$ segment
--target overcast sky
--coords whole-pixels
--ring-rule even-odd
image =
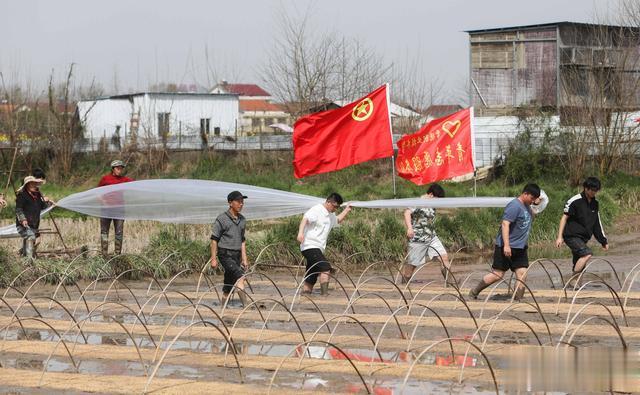
[[[104,1],[71,0],[67,1],[0,0],[0,69],[7,80],[29,80],[40,88],[44,86],[52,69],[61,74],[72,61],[77,64],[78,82],[88,84],[93,78],[111,92],[116,84],[120,93],[143,90],[156,81],[163,82],[213,84],[212,77],[233,82],[249,82],[260,83],[259,68],[273,44],[278,26],[278,13],[283,9],[290,13],[303,12],[310,6],[311,22],[316,29],[336,31],[349,37],[356,37],[389,61],[401,63],[407,59],[420,59],[423,73],[431,78],[444,81],[448,91],[460,90],[468,74],[468,37],[464,30],[564,21],[589,22],[606,13],[613,2],[605,0],[420,0],[366,0],[278,1],[274,0],[200,1],[116,0]],[[208,48],[210,68],[206,66],[205,48]]]

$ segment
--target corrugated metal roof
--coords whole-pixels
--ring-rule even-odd
[[[606,25],[590,23],[580,22],[560,21],[558,22],[546,23],[516,26],[500,27],[480,29],[469,30],[465,30],[466,33],[472,34],[494,32],[506,31],[515,30],[525,30],[545,28],[558,26],[563,25],[590,26],[596,26],[620,28],[638,29],[633,27],[628,26],[612,25]]]
[[[134,93],[115,95],[96,98],[91,100],[121,99],[129,99],[135,96],[149,95],[164,96],[189,96],[212,97],[218,97],[223,96],[238,97],[238,94],[228,93],[223,93],[219,94],[207,93],[185,92],[134,92]]]

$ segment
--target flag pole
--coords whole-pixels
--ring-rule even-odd
[[[393,134],[391,116],[390,109],[391,107],[389,87],[389,83],[386,83],[386,92],[387,106],[389,122],[389,128],[391,136],[392,148],[393,148]],[[393,155],[392,153],[391,161],[393,192],[393,198],[395,199],[397,195],[396,191],[395,158],[395,149],[393,149]]]
[[[392,166],[392,171],[393,189],[393,194],[394,200],[396,197],[396,186],[395,167],[395,156],[394,154],[391,158]]]
[[[473,187],[473,197],[476,197],[477,193],[477,173],[476,160],[475,153],[476,155],[475,143],[475,139],[474,116],[474,108],[473,105],[470,109],[470,125],[471,139],[472,155],[472,159],[474,167],[473,180],[474,180]]]
[[[473,187],[473,197],[476,197],[477,195],[477,168],[474,167],[474,174],[473,178],[474,182]]]

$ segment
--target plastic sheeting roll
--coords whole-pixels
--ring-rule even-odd
[[[91,216],[130,220],[150,220],[171,223],[184,223],[197,224],[210,223],[221,213],[228,209],[227,195],[235,189],[248,196],[242,214],[248,219],[267,219],[301,214],[316,204],[324,202],[325,199],[301,194],[242,184],[215,181],[182,179],[156,179],[130,182],[91,189],[65,197],[58,202],[57,206]],[[513,197],[462,197],[458,198],[416,198],[363,201],[354,201],[347,203],[357,208],[386,209],[403,209],[408,207],[461,208],[504,207]],[[0,237],[12,237],[18,234],[14,223],[0,228]],[[544,209],[548,201],[548,197],[540,206]],[[45,214],[52,208],[48,208],[40,214]]]
[[[427,199],[423,198],[389,199],[387,200],[357,201],[349,202],[354,207],[388,209],[399,209],[411,207],[430,208],[478,208],[505,207],[514,198],[510,197],[459,197],[457,198],[431,198]]]
[[[150,220],[173,223],[210,223],[221,213],[228,209],[227,195],[236,189],[247,196],[242,213],[247,219],[264,219],[291,216],[302,213],[314,205],[325,201],[320,198],[289,192],[241,184],[214,181],[183,179],[158,179],[129,182],[101,187],[71,195],[60,200],[57,205],[66,209],[97,217],[131,220]]]

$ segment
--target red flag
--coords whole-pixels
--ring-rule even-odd
[[[418,185],[423,185],[428,183],[451,178],[474,171],[472,127],[473,109],[469,108],[455,113],[451,115],[433,120],[428,123],[416,133],[403,136],[397,143],[399,149],[396,162],[399,176],[409,180]]]
[[[388,92],[386,83],[368,95],[339,109],[332,110],[311,114],[301,118],[295,123],[293,136],[294,158],[294,174],[296,178],[338,170],[359,163],[375,159],[393,156],[393,148],[388,101]]]

